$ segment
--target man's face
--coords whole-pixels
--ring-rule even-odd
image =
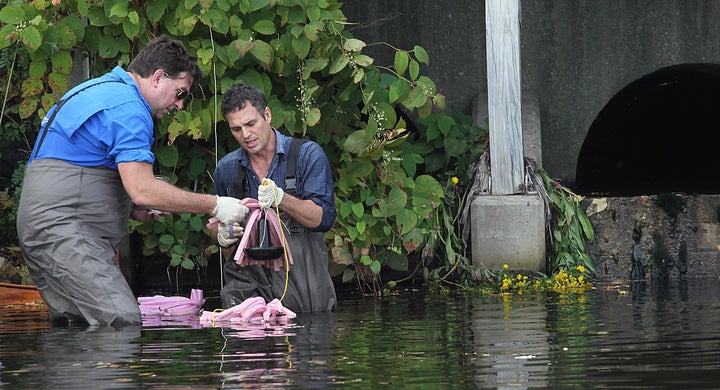
[[[184,100],[188,94],[189,88],[191,87],[192,81],[187,72],[182,72],[171,78],[171,76],[162,70],[157,70],[154,75],[157,79],[157,87],[154,95],[152,99],[148,99],[152,109],[152,116],[157,119],[161,119],[166,114],[172,111],[184,108]]]
[[[247,101],[244,108],[228,113],[225,118],[229,125],[232,134],[241,146],[250,154],[257,154],[266,149],[267,146],[271,139],[273,132],[271,125],[271,114],[270,110],[267,106],[264,111],[264,116],[252,105]]]

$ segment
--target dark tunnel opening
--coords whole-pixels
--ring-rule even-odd
[[[600,112],[590,128],[580,151],[576,173],[576,192],[583,195],[604,196],[633,196],[677,192],[691,194],[720,194],[720,160],[717,155],[720,143],[720,64],[682,64],[661,69],[636,80],[617,93]]]

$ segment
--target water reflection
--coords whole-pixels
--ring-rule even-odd
[[[537,297],[528,298],[522,295],[505,295],[500,298],[476,298],[471,301],[471,318],[474,349],[478,359],[473,363],[477,368],[474,375],[475,384],[483,388],[525,387],[531,385],[545,387],[549,364],[550,336],[547,328],[537,325],[545,322],[549,315],[547,306],[537,304]]]
[[[0,387],[43,388],[369,388],[393,386],[400,388],[648,388],[716,388],[720,373],[720,282],[710,279],[601,288],[581,295],[445,296],[415,290],[377,299],[346,297],[340,301],[336,313],[302,314],[288,327],[259,326],[205,327],[196,325],[195,318],[145,323],[143,327],[112,328],[49,328],[46,312],[0,307]]]
[[[140,347],[132,342],[141,334],[140,326],[129,326],[118,329],[105,327],[95,328],[53,328],[38,338],[37,349],[37,359],[25,368],[32,372],[37,370],[37,375],[32,375],[36,380],[31,384],[40,388],[76,388],[80,386],[91,389],[99,389],[104,387],[121,385],[126,382],[131,382],[134,375],[131,367],[125,364],[140,352]]]

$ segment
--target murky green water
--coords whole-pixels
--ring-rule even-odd
[[[204,328],[192,319],[119,329],[83,329],[49,328],[44,311],[31,308],[0,308],[0,388],[95,388],[208,388],[376,388],[380,387],[413,388],[632,388],[719,388],[720,380],[720,280],[692,280],[663,286],[644,284],[614,288],[600,288],[578,296],[538,295],[467,297],[450,297],[414,291],[380,299],[343,299],[335,313],[300,316],[290,327],[273,329],[260,327]]]

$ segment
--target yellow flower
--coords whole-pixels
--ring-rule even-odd
[[[459,182],[459,178],[454,176],[451,178],[451,182],[453,185],[457,185]]]
[[[580,265],[579,265],[575,268],[581,273],[585,273],[585,269],[584,266]]]
[[[507,270],[509,268],[508,264],[503,264],[503,269]]]

